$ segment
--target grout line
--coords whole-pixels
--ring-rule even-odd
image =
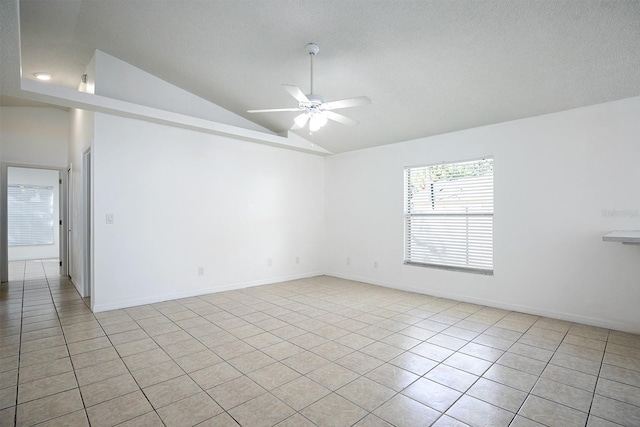
[[[90,426],[91,424],[86,411],[86,407],[84,402],[84,398],[80,390],[80,385],[77,378],[77,374],[71,357],[65,332],[60,318],[58,306],[56,304],[51,289],[51,285],[48,278],[46,270],[43,265],[44,274],[52,301],[60,327],[65,344],[65,345],[76,383],[78,392],[80,396],[83,408],[84,414]],[[65,416],[71,413],[68,413],[60,416]]]
[[[16,394],[15,401],[14,422],[14,426],[17,425],[18,407],[18,396],[20,380],[20,373],[22,346],[22,335],[24,319],[23,313],[24,307],[25,287],[25,283],[24,276],[26,269],[26,262],[25,262],[23,271],[22,288],[21,308],[20,313],[20,335],[18,351],[18,362],[16,380]]]
[[[529,391],[527,395],[517,410],[514,417],[511,422],[512,424],[519,413],[522,409],[524,405],[532,394],[532,392],[535,387],[539,382],[542,377],[542,375],[549,365],[554,355],[556,354],[557,350],[568,334],[570,327],[569,327],[563,336],[556,348],[553,352],[553,354],[546,363],[544,367],[538,376],[538,378]],[[535,321],[522,335],[521,337],[525,335],[535,324]],[[519,341],[517,341],[508,348],[512,348]],[[528,418],[521,415],[524,418],[528,419]],[[558,403],[557,401],[553,403]]]
[[[585,426],[588,424],[589,419],[591,416],[591,411],[596,395],[597,388],[600,381],[600,375],[602,371],[605,355],[606,357],[606,351],[611,331],[612,330],[608,330],[607,334],[607,338],[605,342],[605,348],[604,348],[597,375],[596,376],[596,384],[594,385],[594,389],[592,395],[591,401],[589,406],[587,420]]]

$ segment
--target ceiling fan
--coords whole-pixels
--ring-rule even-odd
[[[358,125],[357,121],[343,115],[334,112],[333,110],[370,104],[371,100],[367,96],[362,96],[327,102],[325,102],[322,96],[313,93],[313,58],[319,51],[319,47],[314,43],[307,43],[306,49],[310,56],[311,63],[310,84],[310,93],[305,95],[297,86],[283,84],[284,89],[298,101],[298,107],[273,109],[248,110],[248,113],[283,112],[302,112],[294,120],[291,130],[302,129],[308,122],[310,132],[316,131],[325,125],[329,119],[347,125]]]

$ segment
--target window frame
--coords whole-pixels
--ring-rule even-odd
[[[494,221],[495,209],[495,182],[494,178],[495,172],[494,168],[495,164],[495,160],[493,156],[484,156],[479,158],[475,158],[456,161],[446,161],[428,164],[407,166],[403,167],[403,184],[404,190],[403,201],[404,207],[403,211],[404,221],[404,265],[433,268],[486,275],[494,275],[495,225]],[[431,214],[421,213],[411,213],[409,210],[409,179],[408,172],[411,170],[429,168],[434,166],[453,165],[474,162],[479,162],[485,160],[491,160],[492,169],[491,176],[491,212],[460,214],[462,213],[449,213],[443,212]],[[490,252],[491,256],[491,268],[483,268],[475,266],[465,266],[431,262],[421,262],[410,259],[410,251],[411,237],[409,228],[411,217],[427,217],[430,215],[444,217],[477,217],[482,216],[487,217],[491,217],[491,248]]]

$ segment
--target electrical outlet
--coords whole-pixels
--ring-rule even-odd
[[[273,262],[271,258],[269,258],[268,261],[268,265],[270,268],[273,264]]]
[[[299,257],[296,257],[295,259],[295,263],[298,264],[299,264],[300,260]]]
[[[374,261],[373,265],[375,266],[373,267],[377,269],[378,267],[378,262],[376,261]]]
[[[204,267],[198,267],[198,274],[199,276],[203,276],[204,274]]]
[[[105,221],[106,219],[106,224],[113,224],[114,222],[114,215],[111,213],[107,213],[106,216]]]
[[[351,261],[349,257],[347,257],[346,260],[346,265],[350,265]]]

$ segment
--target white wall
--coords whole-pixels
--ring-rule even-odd
[[[96,113],[93,148],[94,232],[94,291],[92,302],[96,311],[247,286],[321,274],[324,270],[324,159],[319,156],[239,141],[171,127]],[[106,224],[106,214],[114,214],[114,224]],[[198,267],[204,267],[204,275],[198,276]]]
[[[93,310],[97,311],[319,274],[323,271],[324,205],[324,161],[321,157],[135,120],[72,109],[69,157],[73,175],[72,274],[78,290],[86,288],[82,263],[82,153],[91,148],[92,162],[92,244],[91,301]],[[87,69],[88,81],[80,90],[256,130],[264,130],[259,126],[97,50]],[[105,224],[106,213],[114,214],[114,224]],[[204,268],[204,275],[198,275],[198,267]]]
[[[21,107],[4,107],[0,108],[0,163],[12,165],[24,165],[57,168],[64,168],[67,164],[67,149],[69,133],[69,126],[68,111],[57,108]],[[3,245],[0,249],[0,258],[5,259],[7,247]],[[0,186],[7,186],[3,178]]]
[[[84,254],[86,249],[84,243],[85,236],[84,211],[85,205],[93,203],[90,199],[86,202],[84,178],[83,170],[85,166],[83,162],[84,154],[91,149],[94,136],[94,112],[80,109],[70,109],[69,118],[70,133],[68,143],[68,163],[70,171],[69,184],[70,228],[69,243],[70,247],[69,268],[69,274],[72,282],[82,297],[91,296],[90,284],[85,275]],[[88,78],[85,83],[80,82],[78,90],[89,93],[95,93],[95,77],[96,61],[94,56],[84,70]],[[93,262],[89,258],[89,263]]]
[[[327,274],[441,296],[636,332],[640,332],[640,247],[602,242],[602,234],[617,229],[640,229],[640,96],[616,102],[338,155],[326,158]],[[477,158],[492,154],[495,159],[495,187],[494,276],[490,276],[403,265],[403,167]]]
[[[69,121],[71,129],[69,140],[68,164],[71,170],[69,200],[71,216],[69,243],[70,247],[69,272],[71,279],[79,293],[84,297],[90,295],[89,288],[85,286],[83,260],[83,241],[84,237],[83,222],[83,209],[84,205],[82,160],[84,152],[90,149],[93,141],[94,133],[94,112],[76,109],[71,109],[69,115]]]
[[[64,168],[67,163],[67,149],[69,134],[69,126],[68,111],[56,108],[22,107],[0,107],[0,161],[6,163]]]
[[[9,261],[18,260],[45,259],[58,258],[60,253],[60,244],[59,240],[60,228],[58,225],[60,218],[59,210],[60,206],[59,202],[60,198],[59,171],[42,169],[28,168],[8,167],[7,180],[8,184],[34,185],[41,186],[51,186],[53,190],[53,243],[48,245],[8,246],[8,257]]]

